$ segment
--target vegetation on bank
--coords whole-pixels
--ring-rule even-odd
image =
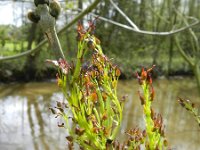
[[[167,76],[174,75],[193,75],[195,72],[186,60],[182,56],[179,51],[175,39],[177,35],[181,47],[186,54],[193,59],[194,56],[198,56],[199,50],[198,50],[193,37],[188,30],[182,32],[176,35],[169,36],[156,36],[140,34],[117,26],[104,21],[99,18],[95,23],[98,27],[95,33],[101,40],[101,44],[104,48],[104,53],[110,58],[114,58],[114,63],[120,66],[122,73],[122,78],[131,78],[133,71],[137,71],[142,66],[149,66],[153,64],[157,64],[157,75],[163,75]],[[187,17],[189,16],[199,18],[199,4],[197,0],[180,1],[174,2],[170,0],[159,2],[161,1],[153,0],[149,2],[142,0],[141,2],[137,1],[132,2],[126,1],[115,1],[118,5],[130,19],[134,21],[140,28],[144,30],[160,32],[178,28],[185,25],[185,18],[189,23],[193,21]],[[43,79],[47,78],[54,71],[50,66],[43,65],[44,59],[53,58],[52,54],[50,54],[49,48],[47,45],[42,48],[43,50],[30,56],[29,58],[22,58],[15,63],[15,60],[7,61],[2,61],[0,64],[0,76],[3,81],[15,80],[16,81],[24,77],[28,80]],[[44,37],[40,30],[38,25],[29,23],[26,17],[21,19],[23,19],[23,23],[20,27],[0,25],[0,30],[1,35],[0,56],[10,56],[34,48]],[[75,27],[71,27],[71,29],[63,32],[59,37],[64,51],[69,61],[75,57],[77,43],[74,39],[76,32]],[[113,20],[124,24],[128,24],[116,9],[115,10],[109,1],[99,3],[93,12],[97,15],[105,17],[110,20]],[[66,2],[62,4],[63,10],[62,17],[58,18],[58,20],[65,24],[69,24],[69,18],[73,16],[67,12],[74,13],[78,13],[77,9],[83,9],[83,3],[88,1],[77,1],[73,2]],[[194,26],[192,29],[198,39],[199,33],[198,26]],[[80,20],[83,22],[87,21],[92,17],[89,15]],[[183,14],[181,17],[180,13]]]
[[[24,81],[24,80],[28,81],[39,80],[44,80],[52,78],[55,78],[56,69],[49,65],[44,63],[46,58],[53,59],[52,53],[47,49],[51,48],[47,45],[46,45],[41,49],[45,49],[38,54],[35,55],[37,56],[34,60],[34,69],[28,72],[25,67],[26,65],[30,66],[33,65],[33,62],[28,62],[26,57],[21,58],[16,60],[4,61],[0,63],[0,74],[1,82]],[[128,79],[132,78],[135,71],[139,71],[142,66],[148,66],[153,63],[153,57],[152,55],[154,47],[150,44],[143,48],[136,49],[136,48],[118,49],[115,44],[115,49],[111,49],[112,45],[108,44],[104,39],[101,43],[103,45],[107,45],[103,50],[109,58],[113,58],[114,63],[119,66],[122,73],[120,79]],[[155,70],[157,76],[177,76],[175,75],[182,76],[193,76],[192,70],[189,65],[188,65],[177,51],[174,52],[171,66],[170,71],[168,65],[169,59],[167,51],[162,51],[156,59],[157,66]],[[72,60],[75,56],[76,50],[76,45],[77,43],[75,39],[76,30],[74,28],[68,32],[68,36],[64,36],[61,37],[61,43],[68,60]],[[9,56],[17,54],[22,51],[27,49],[28,43],[25,39],[23,40],[18,40],[14,44],[14,39],[10,39],[9,42],[7,40],[4,46],[1,46],[1,56]],[[102,31],[97,27],[96,34],[101,36],[101,34],[97,34]],[[34,48],[37,42],[34,42],[31,47]],[[125,42],[124,46],[126,47],[129,41]],[[103,22],[98,19],[98,23],[100,24]],[[69,39],[68,37],[69,36],[74,37]],[[32,57],[35,57],[33,53]]]

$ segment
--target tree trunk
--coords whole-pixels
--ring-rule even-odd
[[[198,63],[193,67],[193,71],[196,79],[198,91],[198,92],[200,96],[200,65],[198,65]]]
[[[173,53],[173,49],[174,45],[173,47],[174,44],[173,39],[174,41],[173,37],[170,37],[170,42],[169,53],[168,57],[169,55],[168,68],[167,72],[168,70],[167,75],[168,77],[171,73],[171,68]]]
[[[27,81],[34,80],[36,75],[37,70],[36,67],[37,66],[36,61],[39,54],[39,52],[38,52],[33,55],[29,55],[27,56],[24,68],[25,75],[24,77],[25,81]],[[37,25],[34,22],[31,26],[29,33],[30,33],[28,37],[28,43],[27,48],[28,50],[32,48],[32,45],[34,41],[36,34]]]

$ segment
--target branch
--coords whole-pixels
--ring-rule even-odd
[[[194,64],[192,60],[189,56],[188,57],[182,48],[181,49],[180,43],[177,37],[175,37],[175,42],[180,53],[185,60],[193,67],[194,67]]]
[[[69,28],[73,25],[80,19],[95,8],[98,4],[101,1],[99,0],[95,0],[92,4],[83,11],[77,16],[69,23],[58,32],[57,34],[60,35]],[[38,51],[40,51],[42,46],[47,43],[47,42],[46,38],[45,40],[41,41],[34,49],[28,50],[19,54],[12,56],[2,57],[0,58],[0,62],[2,61],[15,59],[18,58],[29,55]]]
[[[132,27],[119,23],[114,22],[114,24],[113,21],[109,23],[113,23],[113,24],[121,26],[119,27],[123,27],[125,28],[141,34],[153,35],[157,35],[164,36],[175,34],[177,33],[185,30],[200,23],[200,22],[197,18],[191,17],[188,18],[194,20],[194,22],[181,28],[175,30],[171,29],[173,30],[166,32],[157,32],[142,30],[138,29],[140,28],[136,26],[138,25],[135,25],[123,11],[111,0],[110,1],[111,3],[116,10],[132,25]]]
[[[131,20],[119,7],[111,0],[110,1],[111,3],[118,12],[128,21],[131,26],[137,30],[139,30],[139,27],[138,29],[137,25],[134,24]]]
[[[98,19],[102,20],[109,23],[116,25],[125,29],[130,30],[137,33],[142,34],[153,35],[166,36],[175,34],[183,31],[196,25],[200,23],[199,20],[198,20],[195,18],[190,18],[196,21],[187,26],[180,28],[176,30],[172,30],[167,32],[154,32],[142,30],[138,30],[134,28],[124,24],[120,23],[104,17],[96,15],[97,14],[91,13],[90,14],[91,16],[98,17]],[[83,10],[79,9],[77,10],[81,11]]]
[[[200,50],[198,39],[196,35],[192,29],[190,28],[189,27],[189,31],[194,39],[196,46],[197,50]],[[188,26],[189,25],[188,21],[184,18],[182,14],[181,14],[176,10],[174,11],[183,19],[184,23]]]

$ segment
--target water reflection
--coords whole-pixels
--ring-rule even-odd
[[[57,93],[59,88],[53,83],[32,83],[30,84],[22,84],[18,85],[2,86],[0,89],[0,99],[1,97],[0,104],[0,116],[1,120],[0,125],[0,149],[25,149],[32,150],[30,149],[39,150],[43,149],[45,150],[65,149],[65,143],[64,139],[65,135],[58,129],[56,124],[56,120],[50,116],[50,113],[48,109],[52,102],[56,100],[61,98],[61,94]]]
[[[47,150],[59,150],[66,149],[65,136],[65,130],[57,127],[57,121],[50,112],[48,108],[54,104],[56,100],[60,100],[63,98],[55,83],[30,83],[28,84],[22,84],[4,85],[0,86],[0,149],[5,150],[19,149],[40,150],[42,149]],[[166,128],[167,137],[172,148],[183,150],[189,150],[187,149],[196,150],[200,148],[200,129],[197,124],[191,116],[177,104],[176,99],[177,96],[189,97],[199,104],[200,100],[198,96],[197,90],[195,90],[195,84],[189,80],[173,80],[169,81],[165,80],[155,81],[156,99],[154,105],[155,110],[163,115]],[[120,139],[124,139],[124,130],[138,126],[144,127],[142,112],[142,108],[138,99],[137,94],[138,86],[136,81],[121,81],[119,84],[119,96],[128,94],[128,99],[125,106],[124,117],[120,135]]]

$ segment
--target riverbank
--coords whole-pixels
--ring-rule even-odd
[[[32,72],[26,72],[17,68],[0,68],[0,82],[2,83],[21,82],[43,81],[46,81],[57,78],[56,77],[57,69],[52,67],[46,67],[45,69],[41,70],[35,70],[35,72],[31,71]],[[183,70],[185,69],[177,70],[173,70],[170,74],[166,74],[166,72],[160,68],[156,68],[154,73],[153,76],[155,78],[163,77],[167,78],[192,77],[194,76],[192,71],[190,70]],[[140,69],[139,67],[129,72],[122,72],[120,78],[120,80],[127,80],[134,79],[135,77],[135,72],[136,72]]]

